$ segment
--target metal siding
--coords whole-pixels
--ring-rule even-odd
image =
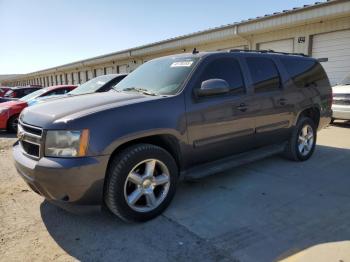
[[[316,58],[328,58],[328,62],[323,62],[322,64],[328,75],[330,81],[332,85],[340,82],[346,75],[350,73],[350,30],[344,30],[340,31],[322,34],[317,35],[313,35],[312,56]]]

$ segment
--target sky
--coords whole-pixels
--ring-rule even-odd
[[[131,0],[127,1],[109,0],[0,0],[0,74],[23,73],[28,73],[88,58],[138,46],[235,22],[291,8],[313,3],[316,1],[304,0],[206,0],[197,1],[175,0],[170,1],[166,0]]]

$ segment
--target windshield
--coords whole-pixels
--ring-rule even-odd
[[[67,94],[72,95],[78,95],[96,92],[99,89],[114,78],[117,76],[115,75],[104,75],[92,79],[81,85],[72,91]]]
[[[120,91],[141,92],[145,94],[162,95],[172,95],[176,94],[196,63],[199,58],[191,58],[179,57],[175,58],[169,57],[152,60],[139,67],[120,82],[114,87],[115,90]]]
[[[348,75],[342,80],[340,84],[343,85],[350,85],[350,74]]]
[[[45,89],[40,89],[25,96],[19,99],[21,101],[28,102],[28,101],[37,97],[47,92],[47,89],[43,88]]]

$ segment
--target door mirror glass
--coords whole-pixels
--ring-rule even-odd
[[[220,79],[208,79],[210,80],[203,81],[201,84],[201,88],[196,90],[196,95],[199,97],[210,96],[224,94],[230,92],[229,85],[226,80]]]

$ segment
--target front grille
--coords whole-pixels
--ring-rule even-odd
[[[32,156],[39,157],[40,153],[40,145],[33,144],[29,142],[25,141],[21,141],[22,146],[24,151],[28,154]]]
[[[42,128],[26,124],[21,121],[19,121],[18,128],[18,136],[20,144],[25,154],[34,158],[39,159],[41,154],[41,150],[42,136],[43,132]]]
[[[23,130],[27,132],[38,136],[42,136],[42,129],[36,127],[32,127],[27,125],[23,125],[22,123],[22,126]]]
[[[333,104],[338,105],[350,105],[350,94],[333,94]]]

